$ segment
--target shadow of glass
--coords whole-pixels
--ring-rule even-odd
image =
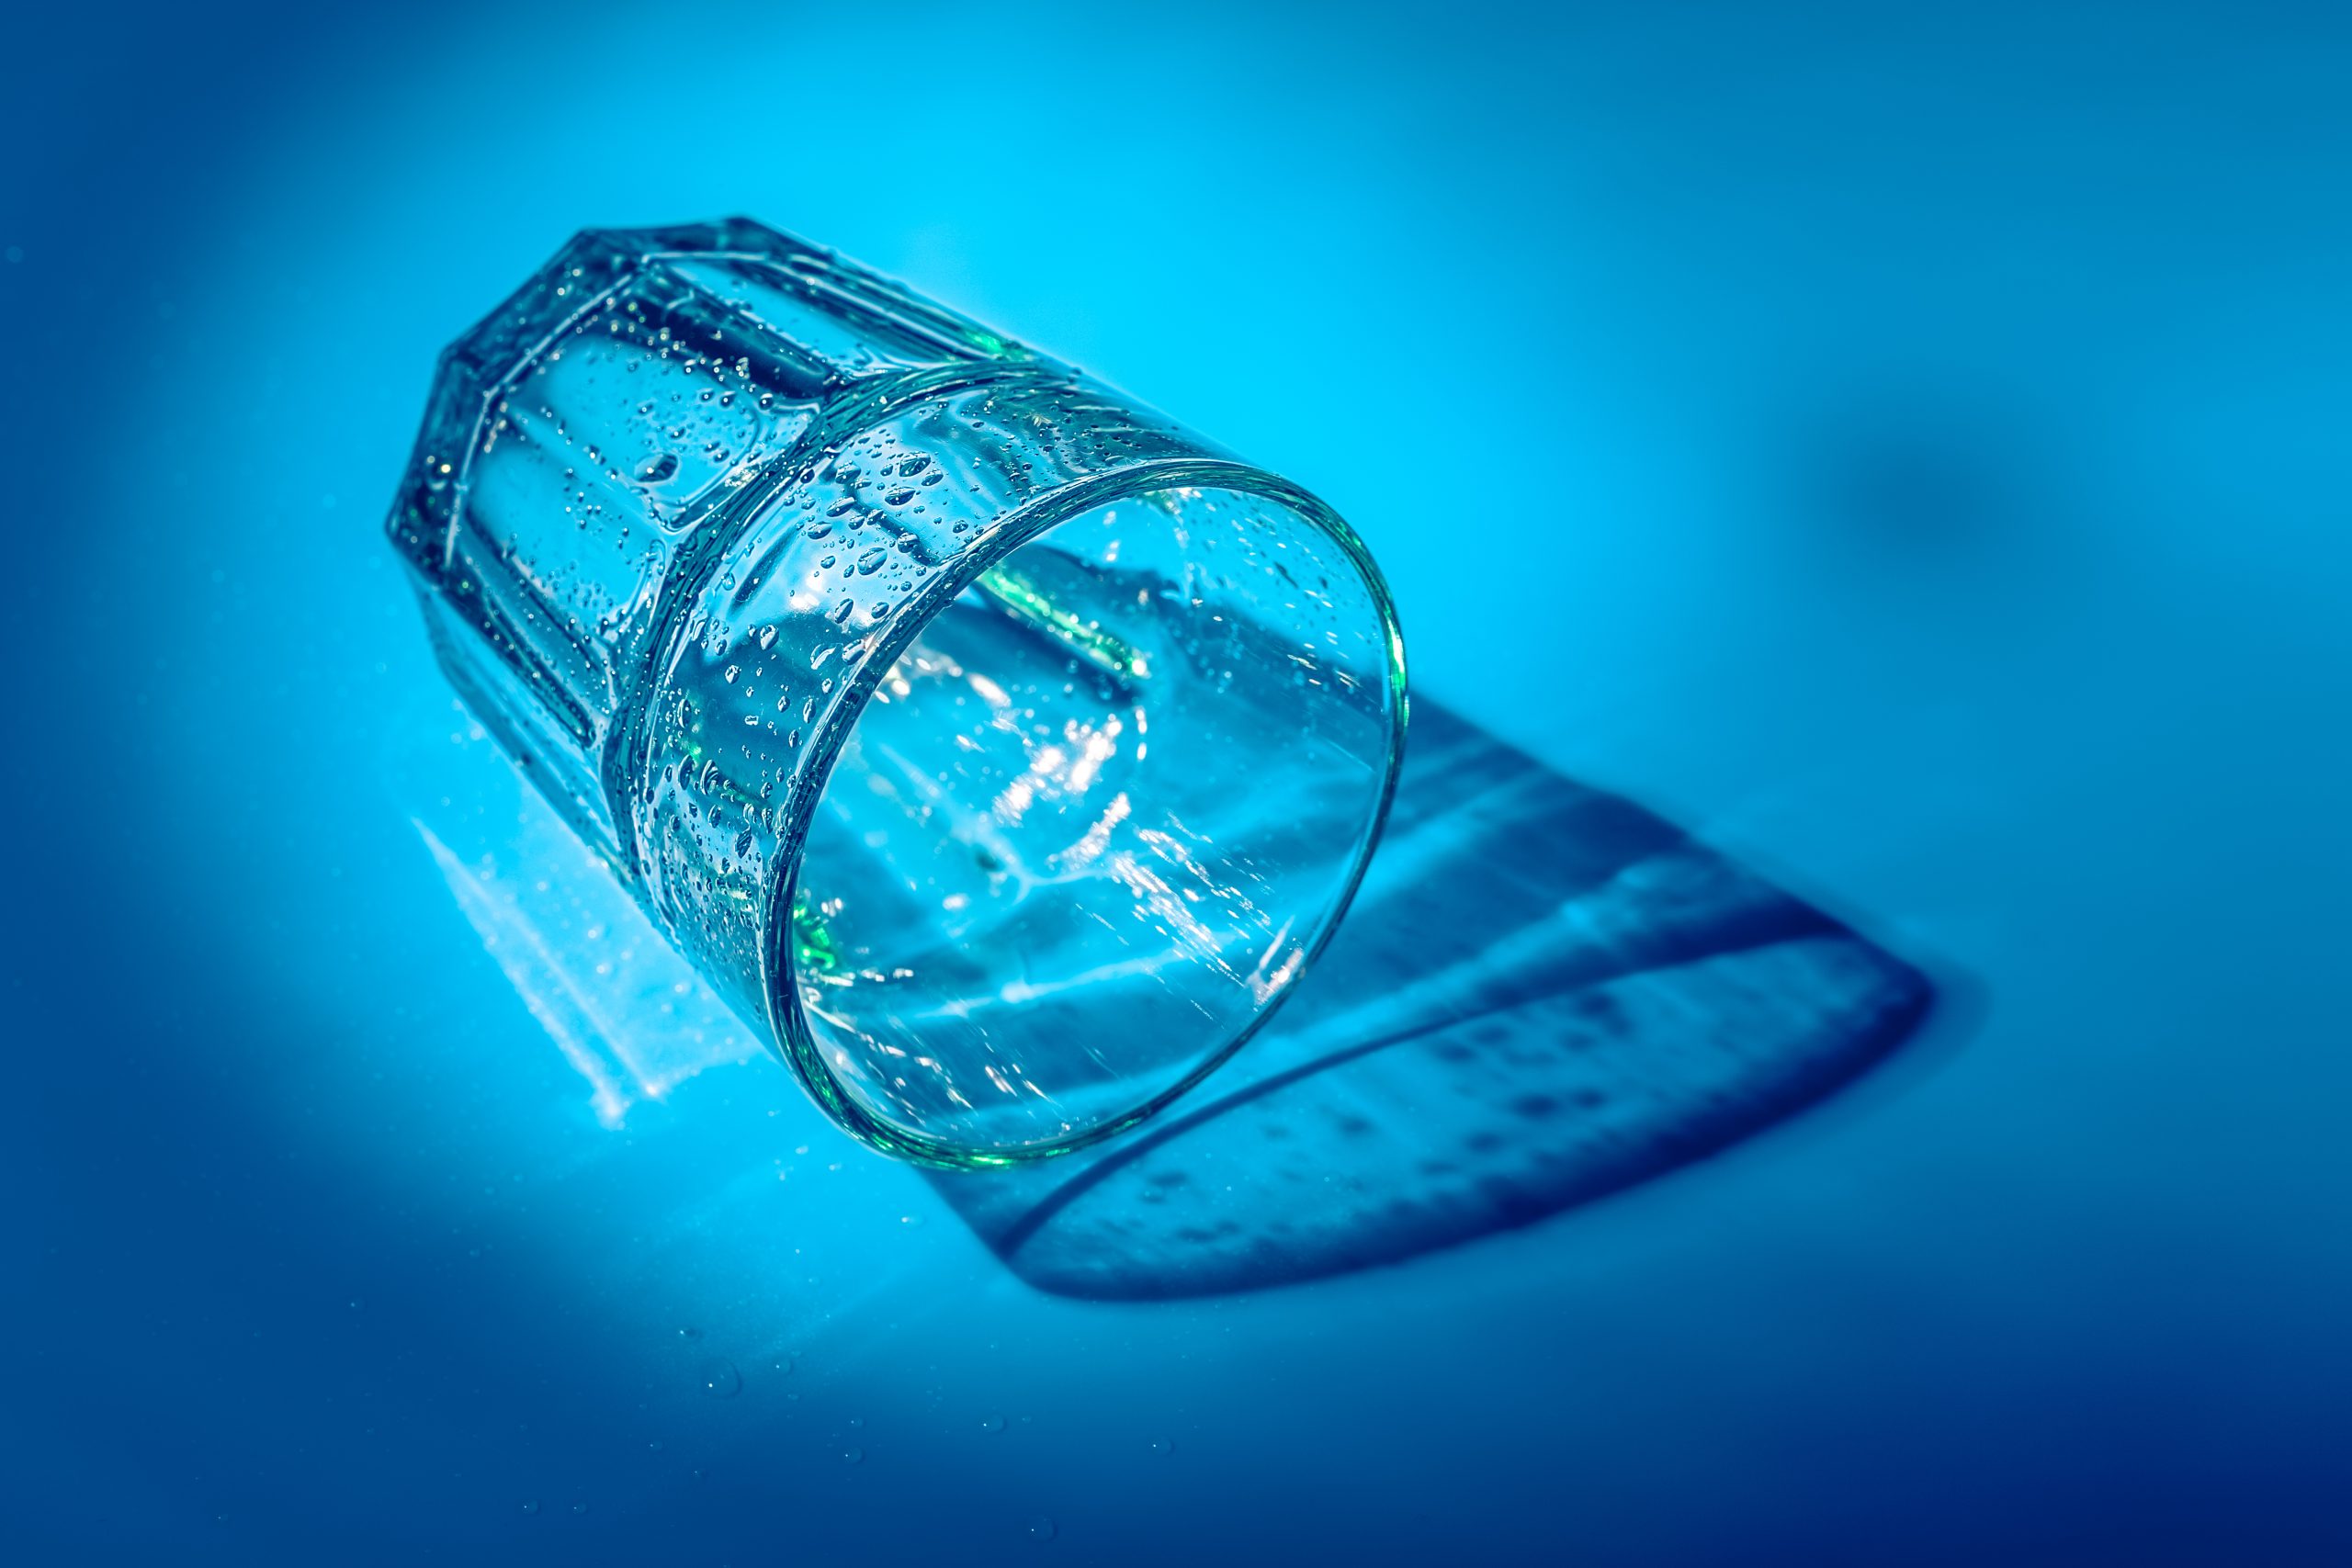
[[[1350,918],[1275,1021],[1190,1104],[1111,1144],[1035,1167],[990,1173],[925,1173],[962,1218],[1022,1279],[1046,1291],[1094,1299],[1154,1299],[1248,1291],[1393,1262],[1552,1215],[1725,1147],[1819,1099],[1887,1055],[1925,1018],[1934,989],[1918,971],[1624,799],[1579,785],[1430,703],[1416,699],[1410,748],[1387,836]]]
[[[1888,1055],[1925,1017],[1934,988],[1918,971],[1628,801],[1577,784],[1424,699],[1416,699],[1408,755],[1385,843],[1340,933],[1270,1027],[1187,1103],[1111,1143],[1030,1168],[924,1175],[1016,1276],[1046,1292],[1102,1299],[1156,1299],[1248,1291],[1393,1262],[1552,1215],[1725,1147],[1830,1092]],[[752,1060],[757,1042],[653,929],[599,860],[509,768],[480,728],[457,708],[391,759],[391,773],[436,868],[534,1021],[589,1086],[593,1111],[609,1128],[694,1076]]]

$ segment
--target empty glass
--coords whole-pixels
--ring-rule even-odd
[[[736,220],[670,230],[585,232],[446,355],[389,531],[416,579],[440,661],[479,717],[665,931],[850,1133],[896,1155],[944,1166],[994,1165],[1076,1148],[1134,1122],[1198,1080],[1261,1025],[1329,936],[1363,871],[1392,790],[1405,717],[1402,649],[1385,587],[1356,536],[1318,501],[1104,387],[810,245]]]

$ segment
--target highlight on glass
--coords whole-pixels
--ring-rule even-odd
[[[846,1131],[903,1158],[964,1168],[1039,1157],[1104,1138],[1168,1103],[1240,1046],[1297,981],[1340,919],[1373,851],[1399,762],[1406,708],[1402,645],[1385,585],[1355,534],[1323,503],[1116,391],[820,248],[741,220],[670,229],[584,232],[444,355],[388,531],[416,582],[437,658],[470,709],[667,934]]]

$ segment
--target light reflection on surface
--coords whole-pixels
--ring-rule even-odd
[[[747,1062],[761,1053],[756,1038],[710,990],[535,790],[517,778],[489,736],[458,709],[447,738],[418,749],[417,760],[439,789],[411,822],[464,914],[528,1011],[589,1087],[591,1107],[602,1125],[619,1130],[632,1104],[662,1099],[680,1083],[711,1067]]]
[[[1634,806],[1564,779],[1432,704],[1424,702],[1392,829],[1351,921],[1274,1025],[1205,1091],[1112,1143],[1026,1170],[929,1174],[947,1202],[1022,1279],[1055,1292],[1123,1299],[1242,1291],[1392,1261],[1540,1218],[1674,1168],[1759,1131],[1865,1071],[1912,1033],[1932,995],[1917,971]],[[604,1124],[694,1075],[751,1060],[746,1032],[478,730],[446,742],[454,801],[488,795],[502,809],[469,817],[484,843],[466,861],[423,814],[416,826],[475,929],[533,1017],[583,1080]],[[1247,981],[1271,994],[1303,960],[1278,931]],[[999,1094],[1046,1096],[1012,1063],[982,1066]],[[1164,881],[1138,867],[1166,919],[1190,918]]]

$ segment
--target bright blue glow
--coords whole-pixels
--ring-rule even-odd
[[[4,650],[21,672],[1,790],[17,833],[7,874],[0,1511],[36,1560],[390,1560],[511,1549],[688,1562],[1395,1560],[2325,1561],[2346,1425],[2342,893],[2352,780],[2351,455],[2344,22],[2231,7],[1628,8],[1614,19],[1488,10],[876,12],[403,6],[378,17],[261,3],[223,12],[50,8],[19,22],[0,96],[11,148],[0,207],[0,432],[14,488]],[[1716,1160],[1579,1213],[1331,1281],[1166,1304],[1088,1303],[1032,1290],[922,1179],[840,1140],[767,1064],[702,1071],[603,1122],[421,839],[415,734],[453,721],[379,525],[438,347],[575,230],[738,210],[810,234],[1100,374],[1325,495],[1363,531],[1396,587],[1419,689],[1566,773],[1646,804],[1810,899],[1975,980],[1982,1027]],[[704,1392],[713,1357],[740,1371],[733,1398]]]

